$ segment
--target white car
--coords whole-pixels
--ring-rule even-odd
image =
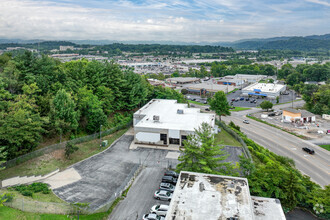
[[[167,210],[168,212],[169,206],[167,205],[155,205],[150,209],[150,213],[156,214],[160,216],[166,216]]]
[[[158,214],[145,214],[142,219],[143,220],[165,220],[165,218],[157,215]]]
[[[165,200],[170,201],[172,196],[172,193],[169,192],[164,190],[159,190],[154,193],[154,198],[160,200]]]

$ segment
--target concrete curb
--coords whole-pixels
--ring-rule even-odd
[[[32,183],[41,181],[54,175],[59,172],[59,169],[55,169],[57,170],[50,172],[50,173],[43,176],[37,175],[39,176],[32,175],[34,176],[28,176],[30,177],[24,176],[22,177],[18,176],[6,179],[2,181],[1,182],[1,188],[4,188],[18,185],[25,184],[30,184]]]

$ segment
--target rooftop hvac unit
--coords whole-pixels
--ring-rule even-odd
[[[161,118],[157,115],[154,115],[153,117],[153,121],[158,122],[159,122],[159,118]]]
[[[177,109],[177,114],[183,114],[183,112],[184,114],[183,109]]]

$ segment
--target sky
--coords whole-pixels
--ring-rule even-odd
[[[187,42],[219,42],[253,38],[265,38],[279,36],[297,36],[318,35],[330,33],[330,0],[195,0],[110,0],[49,0],[45,1],[37,0],[0,0],[0,38],[38,39],[49,40],[104,40],[127,41],[164,41]]]

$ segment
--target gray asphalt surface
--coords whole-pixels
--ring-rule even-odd
[[[294,160],[297,168],[303,173],[311,177],[312,180],[323,186],[330,184],[330,171],[329,167],[330,163],[330,153],[326,150],[318,146],[301,139],[297,137],[262,123],[252,120],[245,117],[246,112],[232,112],[232,116],[222,117],[222,119],[227,123],[231,121],[240,126],[242,131],[251,139],[275,153],[279,155],[290,157]],[[302,152],[302,147],[311,147],[316,151],[315,155],[310,155],[303,151]],[[251,124],[245,124],[241,121],[248,119]]]
[[[128,192],[127,197],[119,203],[113,211],[109,218],[111,220],[131,220],[142,219],[143,215],[149,213],[150,208],[154,205],[159,204],[164,204],[168,205],[170,203],[167,201],[160,201],[153,198],[153,194],[158,188],[165,170],[165,169],[157,167],[148,167],[143,169],[140,174],[136,179]]]
[[[133,135],[123,135],[113,146],[113,147],[93,157],[87,159],[74,165],[73,166],[81,176],[83,178],[76,182],[61,187],[54,190],[54,193],[62,199],[68,202],[90,203],[90,208],[93,210],[100,208],[113,198],[115,193],[119,194],[120,188],[126,185],[132,172],[141,164],[154,167],[166,167],[171,166],[175,167],[178,161],[174,159],[169,159],[165,157],[169,151],[165,150],[139,148],[135,150],[129,150],[129,145],[133,139]]]

